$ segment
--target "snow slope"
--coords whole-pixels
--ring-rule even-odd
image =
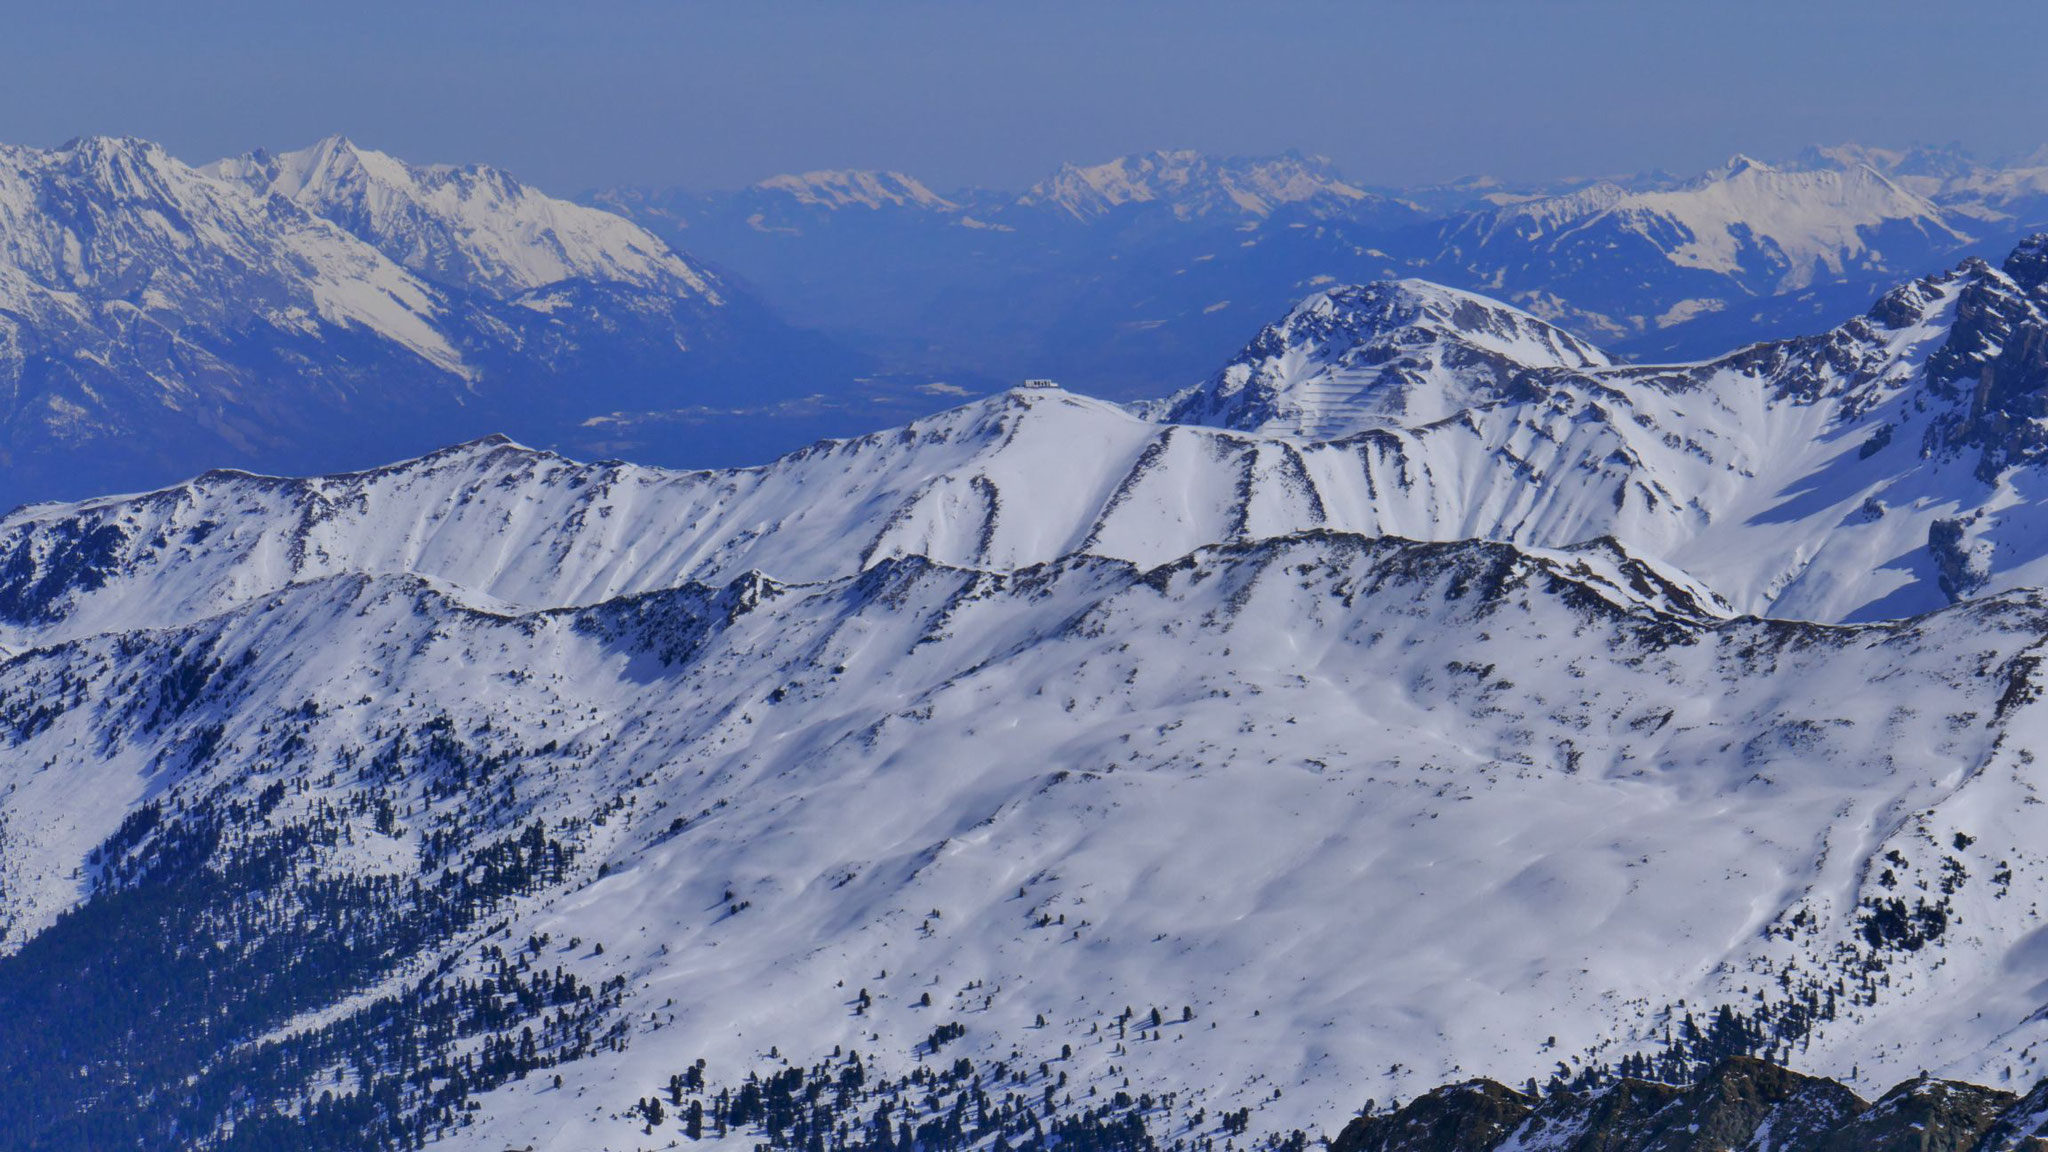
[[[999,574],[893,559],[852,578],[795,586],[756,576],[611,600],[577,612],[477,613],[419,578],[345,575],[301,583],[185,628],[101,635],[21,654],[0,668],[0,710],[12,728],[5,871],[11,942],[32,937],[85,892],[86,856],[142,801],[195,813],[288,781],[266,829],[328,811],[363,811],[346,842],[313,858],[347,874],[409,874],[433,831],[478,841],[538,818],[576,832],[582,860],[571,882],[502,909],[489,936],[580,941],[552,958],[592,984],[624,977],[628,1046],[564,1066],[565,1090],[516,1080],[490,1093],[454,1147],[585,1147],[633,1132],[606,1119],[700,1056],[721,1076],[850,1043],[901,1067],[936,1022],[965,1022],[964,1053],[1046,1059],[1064,1042],[1083,1084],[1118,1075],[1212,1108],[1258,1105],[1262,1124],[1334,1128],[1359,1096],[1406,1092],[1475,1069],[1518,1081],[1563,1059],[1651,1044],[1676,1000],[1710,1004],[1773,972],[1861,987],[1876,956],[1888,982],[1803,1044],[1807,1063],[1889,1077],[1916,1065],[1980,1075],[2041,1037],[2012,970],[2030,971],[2038,836],[2023,753],[2039,720],[2030,655],[2048,635],[2048,605],[2016,594],[1888,626],[1832,628],[1715,618],[1613,552],[1547,553],[1314,534],[1207,551],[1155,570],[1084,557]],[[1955,933],[1937,949],[1861,948],[1861,926],[1889,891],[1870,862],[1895,849],[1932,881],[1952,854],[1970,878],[1954,894]],[[1129,1004],[1189,1005],[1195,1022],[1128,1045],[1086,1030]],[[439,731],[459,748],[371,770],[371,753],[398,734]],[[221,670],[167,716],[155,680],[197,655]],[[450,793],[439,783],[447,757],[499,763],[494,790]],[[371,782],[405,817],[382,833],[359,798]],[[468,934],[435,950],[468,973],[483,937]]]
[[[1512,1083],[1662,1050],[1687,1014],[1740,1011],[1776,1056],[1872,1089],[1921,1068],[1981,1081],[2041,1074],[2043,834],[2036,749],[2047,736],[2037,519],[2048,240],[1899,289],[1835,331],[1678,367],[1626,367],[1508,307],[1412,282],[1326,292],[1279,323],[1246,354],[1265,401],[1236,405],[1246,373],[1177,399],[1200,425],[1036,386],[748,469],[701,473],[574,461],[489,438],[374,471],[290,481],[219,471],[156,493],[18,510],[0,532],[0,1078],[19,1084],[10,1124],[86,1117],[216,1147],[230,1130],[358,1091],[452,1149],[662,1147],[627,1111],[702,1058],[715,1088],[857,1047],[884,1077],[936,1062],[940,1025],[963,1026],[944,1055],[1009,1065],[1024,1088],[1173,1095],[1157,1122],[1220,1140],[1223,1114],[1249,1108],[1253,1132],[1334,1132],[1359,1102],[1483,1073]],[[217,992],[147,1001],[110,1037],[81,1028],[82,1065],[135,1069],[120,1083],[40,1058],[50,1006],[115,1003],[199,940]],[[1304,428],[1297,393],[1379,347],[1401,371],[1356,384],[1359,408]],[[600,995],[531,1001],[530,967],[566,974]],[[531,1066],[492,1063],[535,1032]]]

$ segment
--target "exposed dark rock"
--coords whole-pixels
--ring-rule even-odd
[[[1331,1144],[1331,1152],[1458,1152],[1465,1149],[1496,1147],[1536,1109],[1536,1099],[1489,1080],[1477,1080],[1435,1089],[1395,1112],[1353,1119]]]
[[[1591,1088],[1554,1090],[1540,1101],[1490,1081],[1477,1080],[1441,1088],[1392,1113],[1355,1119],[1332,1144],[1332,1152],[1805,1152],[2048,1152],[2048,1081],[2022,1099],[2009,1092],[1966,1083],[1922,1077],[1902,1083],[1871,1105],[1844,1085],[1750,1057],[1732,1057],[1717,1064],[1689,1088],[1630,1078]]]
[[[2044,1081],[2010,1107],[1983,1133],[1975,1147],[1975,1152],[2048,1152],[2048,1081]]]
[[[2038,292],[2048,285],[2048,233],[2036,233],[2020,243],[2005,261],[2002,270],[2022,287],[2031,292]]]
[[[1969,597],[1987,581],[1989,574],[1985,558],[1973,554],[1966,540],[1967,521],[1961,519],[1945,518],[1930,524],[1927,547],[1937,566],[1939,587],[1953,601],[1960,601]]]
[[[1754,1058],[1734,1057],[1722,1062],[1664,1115],[1658,1133],[1639,1146],[1643,1152],[1715,1152],[1764,1144],[1774,1148],[1804,1147],[1814,1143],[1865,1110],[1867,1103],[1836,1081],[1808,1076]],[[1759,1133],[1768,1134],[1768,1141],[1757,1140]]]
[[[1642,1148],[1660,1131],[1685,1091],[1677,1086],[1639,1080],[1628,1079],[1583,1093],[1564,1093],[1548,1098],[1514,1135],[1516,1143],[1562,1152],[1626,1152]]]
[[[2012,1093],[1959,1082],[1920,1078],[1898,1085],[1868,1109],[1811,1147],[1817,1152],[1969,1152],[1992,1125],[2018,1100]]]

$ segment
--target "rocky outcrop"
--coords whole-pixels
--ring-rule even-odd
[[[1871,1104],[1844,1085],[1753,1058],[1737,1057],[1722,1061],[1689,1087],[1628,1078],[1587,1089],[1558,1089],[1539,1099],[1483,1079],[1436,1089],[1395,1111],[1355,1118],[1331,1144],[1332,1152],[2035,1152],[2048,1147],[2048,1082],[2022,1097],[1997,1089],[1923,1076],[1899,1085]]]
[[[1815,1152],[1969,1152],[1978,1147],[1982,1136],[2017,1102],[2014,1094],[1975,1085],[1923,1077],[1901,1084],[1815,1146]]]
[[[1928,382],[1965,405],[1935,429],[1941,446],[1974,449],[1981,453],[1977,474],[1988,483],[2010,466],[2037,462],[2048,455],[2048,429],[2040,420],[2048,414],[2048,234],[2039,234],[2017,246],[1997,274],[1984,264],[1959,297],[1948,341],[1928,359]]]
[[[1538,1099],[1483,1078],[1436,1089],[1395,1112],[1354,1118],[1331,1144],[1331,1152],[1457,1152],[1462,1149],[1495,1147],[1522,1124],[1537,1106]]]

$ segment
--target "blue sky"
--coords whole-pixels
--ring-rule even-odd
[[[85,132],[149,136],[194,161],[260,146],[293,148],[334,131],[419,161],[493,162],[558,193],[617,182],[732,187],[778,171],[843,166],[902,168],[936,185],[1023,186],[1059,165],[1163,146],[1252,155],[1292,148],[1329,155],[1357,180],[1398,185],[1484,171],[1515,177],[1707,167],[1735,151],[1786,155],[1807,142],[1962,143],[1984,154],[2029,152],[2048,141],[2048,93],[2037,58],[2048,35],[2048,4],[1674,2],[1415,0],[1394,3],[926,2],[482,2],[160,3],[7,0],[0,52],[0,141],[46,146]]]

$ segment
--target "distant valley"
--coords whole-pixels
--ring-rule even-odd
[[[777,176],[734,194],[614,189],[567,202],[493,169],[412,163],[335,137],[301,150],[187,165],[146,141],[90,137],[55,149],[0,148],[0,504],[154,488],[215,466],[294,474],[365,466],[494,432],[574,454],[689,467],[746,465],[825,437],[855,435],[1041,376],[1108,399],[1140,400],[1192,385],[1292,302],[1326,286],[1413,277],[1492,295],[1622,359],[1648,363],[1703,359],[1748,342],[1819,330],[1861,311],[1892,284],[1979,254],[1995,260],[2048,215],[2048,163],[1980,164],[1956,152],[1817,149],[1776,167],[1743,157],[1692,180],[1655,175],[1522,188],[1478,179],[1438,188],[1384,189],[1352,181],[1313,156],[1229,159],[1169,151],[1065,168],[1024,192],[937,191],[902,173],[846,171]]]
[[[2048,156],[1988,165],[1951,149],[1814,148],[1774,165],[1742,156],[1697,177],[1650,175],[1520,186],[1479,178],[1435,188],[1387,188],[1349,178],[1318,157],[1218,158],[1190,152],[1160,152],[1065,168],[1022,193],[973,189],[937,192],[910,174],[829,170],[775,177],[736,193],[618,189],[585,196],[752,283],[796,320],[854,343],[891,365],[986,389],[1025,375],[1054,376],[1095,394],[1132,399],[1187,385],[1243,341],[1250,327],[1321,285],[1415,276],[1500,297],[1628,358],[1662,362],[1712,355],[1739,344],[1816,330],[1862,310],[1891,283],[1974,254],[1996,259],[2023,235],[2048,223]]]

